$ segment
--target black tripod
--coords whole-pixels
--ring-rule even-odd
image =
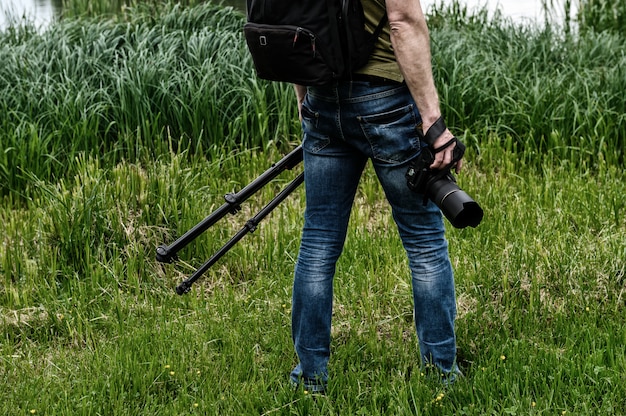
[[[224,198],[226,202],[221,206],[170,245],[160,245],[156,251],[156,260],[163,263],[172,263],[176,258],[178,252],[228,213],[235,214],[241,209],[241,204],[281,173],[298,165],[302,160],[302,148],[299,146],[238,192],[226,194]],[[302,172],[295,179],[286,186],[283,190],[252,218],[247,221],[244,227],[207,261],[195,271],[192,275],[177,286],[176,291],[180,296],[189,292],[193,283],[238,242],[248,233],[254,232],[258,224],[305,180]]]

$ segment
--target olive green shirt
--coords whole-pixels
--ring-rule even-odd
[[[390,39],[390,27],[388,23],[385,26],[376,43],[374,51],[368,63],[362,68],[356,71],[356,73],[376,76],[400,82],[403,82],[403,77],[398,66]],[[362,4],[364,11],[367,29],[372,33],[378,25],[385,12],[385,5],[384,0],[362,0]]]

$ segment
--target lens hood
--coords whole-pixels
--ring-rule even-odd
[[[466,228],[467,226],[476,227],[482,220],[484,214],[480,205],[476,202],[453,181],[446,180],[442,179],[433,183],[428,190],[435,191],[432,199],[452,225],[456,228]]]

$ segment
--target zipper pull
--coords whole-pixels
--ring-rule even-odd
[[[294,48],[296,44],[300,33],[302,30],[301,26],[300,28],[299,26],[296,30],[293,40],[292,48],[293,46]]]
[[[316,39],[314,35],[312,33],[310,36],[312,52],[313,52],[313,57],[316,57]]]

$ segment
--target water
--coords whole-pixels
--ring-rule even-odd
[[[60,14],[62,7],[62,0],[0,0],[0,29],[4,29],[11,22],[26,20],[33,23],[38,27],[44,27],[50,24],[54,18]]]
[[[5,28],[10,21],[20,20],[24,18],[35,23],[39,27],[44,27],[48,25],[59,15],[62,8],[62,0],[0,0],[0,29]],[[509,16],[517,21],[540,21],[543,17],[541,0],[460,0],[460,2],[467,5],[470,10],[476,8],[486,5],[492,13],[499,7],[505,16]],[[245,9],[245,0],[226,0],[223,4],[229,4],[240,9]],[[441,0],[422,0],[422,6],[425,10],[434,3]]]

